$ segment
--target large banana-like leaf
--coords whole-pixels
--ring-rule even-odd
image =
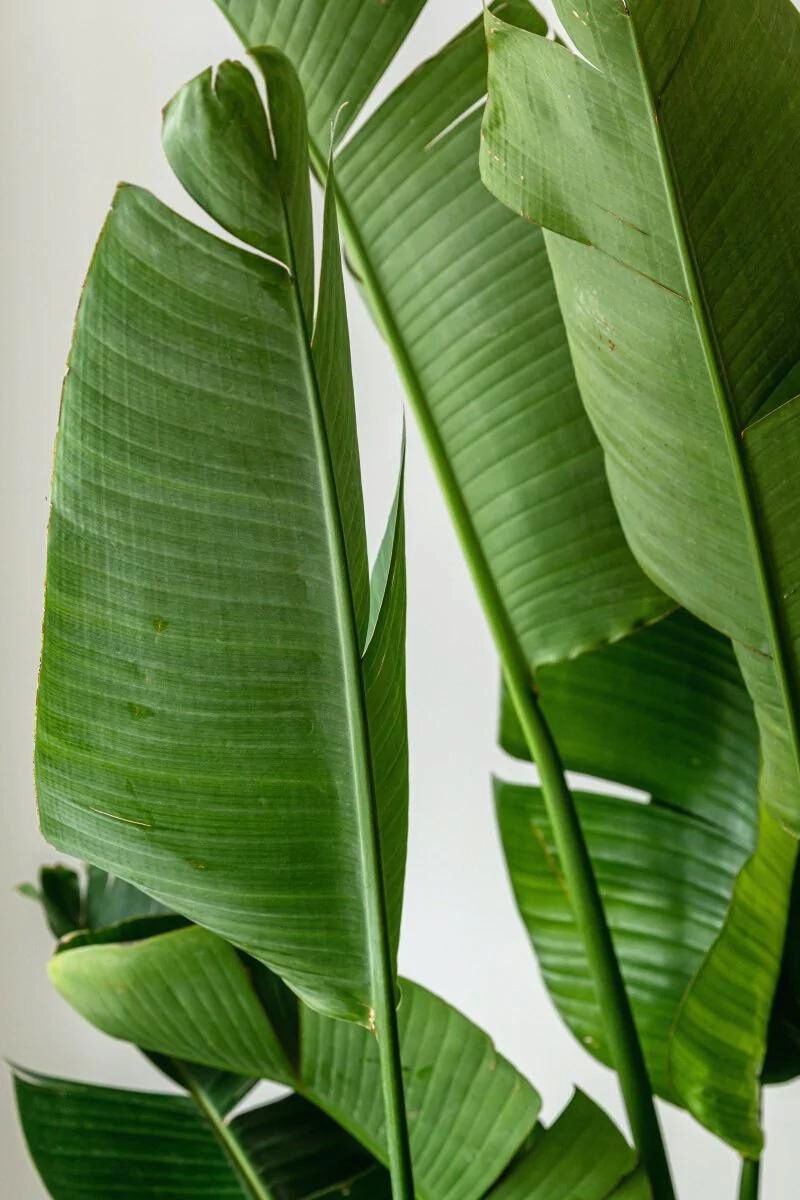
[[[262,253],[252,253],[192,226],[138,188],[119,190],[92,263],[78,315],[58,437],[49,546],[47,602],[38,716],[37,773],[43,831],[54,844],[97,863],[265,961],[319,1010],[370,1024],[377,1004],[376,964],[383,963],[385,991],[398,934],[405,848],[404,581],[400,506],[396,504],[388,538],[390,565],[381,569],[382,599],[365,645],[370,603],[335,206],[328,200],[314,342],[310,337],[313,265],[304,111],[299,86],[287,61],[274,52],[261,56],[269,87],[271,140],[254,80],[244,68],[231,63],[188,84],[166,111],[165,144],[178,174],[211,215]]]
[[[749,1154],[759,1147],[759,1085],[772,1000],[781,960],[788,896],[796,844],[765,811],[758,820],[758,733],[751,705],[728,640],[682,611],[601,652],[539,671],[540,699],[570,768],[651,792],[651,804],[593,794],[579,798],[581,815],[653,1082],[660,1095],[689,1108],[703,1123]],[[603,1026],[540,791],[500,784],[498,788],[499,816],[509,868],[520,909],[532,936],[548,986],[566,1022],[591,1051],[608,1062]],[[526,754],[510,705],[505,703],[501,741],[513,753]]]
[[[302,1004],[294,1019],[262,968],[242,962],[230,947],[205,930],[192,927],[148,938],[143,928],[138,941],[116,945],[67,942],[51,962],[50,975],[57,989],[85,1018],[110,1035],[136,1043],[145,1050],[214,1069],[261,1076],[286,1083],[341,1124],[380,1161],[387,1162],[387,1137],[382,1103],[379,1055],[375,1038],[357,1025],[325,1018]],[[531,1087],[496,1051],[487,1037],[458,1012],[418,985],[403,981],[399,1014],[401,1047],[417,1195],[430,1200],[475,1200],[497,1179],[526,1138],[537,1117],[540,1101]],[[299,1046],[291,1048],[291,1031],[299,1017]]]
[[[662,588],[703,619],[732,637],[757,711],[765,760],[762,797],[783,824],[800,833],[800,782],[798,778],[798,635],[800,631],[800,557],[796,553],[797,367],[800,357],[800,226],[795,218],[800,175],[796,141],[800,106],[800,17],[789,0],[683,0],[665,5],[654,0],[557,0],[556,9],[583,58],[488,14],[490,84],[481,161],[485,181],[510,207],[543,226],[583,400],[603,445],[610,484],[629,541],[642,566]]]
[[[394,354],[486,602],[506,615],[528,663],[555,661],[627,634],[634,626],[663,614],[670,605],[635,566],[620,529],[603,470],[601,451],[581,405],[541,232],[513,216],[481,186],[477,164],[481,102],[486,90],[486,54],[481,23],[477,22],[411,75],[350,140],[336,159],[339,207],[349,255],[368,302]],[[293,58],[302,76],[326,56],[344,65],[354,54],[348,22],[333,23],[324,0],[257,0],[243,5],[248,19],[235,16],[235,4],[219,3],[249,46],[269,37]],[[343,101],[363,102],[364,90],[343,71],[326,77],[318,85],[330,118]],[[545,22],[525,0],[501,0],[495,7],[543,34]],[[328,140],[317,117],[310,122],[312,154],[322,174]],[[376,7],[363,1],[350,7],[366,22]]]
[[[391,1194],[387,1175],[356,1142],[316,1108],[295,1096],[259,1108],[228,1121],[208,1104],[181,1097],[109,1089],[19,1072],[15,1080],[20,1117],[31,1154],[52,1200],[107,1200],[111,1194],[123,1200],[312,1200],[348,1196],[355,1200],[388,1200]]]

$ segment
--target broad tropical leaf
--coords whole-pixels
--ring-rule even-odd
[[[569,1104],[550,1129],[536,1128],[530,1148],[517,1159],[506,1176],[489,1194],[489,1200],[578,1200],[613,1200],[620,1196],[619,1188],[625,1188],[626,1200],[649,1200],[651,1193],[646,1179],[636,1173],[636,1156],[609,1118],[584,1094],[576,1092]]]
[[[651,578],[695,614],[733,638],[760,725],[765,761],[762,798],[779,820],[800,833],[800,789],[798,775],[800,564],[795,538],[800,494],[794,484],[798,432],[797,367],[800,356],[800,226],[794,218],[800,184],[798,147],[800,16],[788,0],[720,0],[716,3],[590,0],[578,7],[560,0],[555,7],[584,59],[489,14],[490,84],[481,161],[485,182],[511,208],[543,226],[582,396],[604,449],[611,488],[633,551]]]
[[[650,804],[594,794],[579,798],[581,815],[654,1085],[659,1094],[690,1109],[702,1122],[750,1154],[759,1146],[759,1086],[771,1003],[780,965],[795,843],[765,812],[758,820],[758,735],[752,708],[728,640],[682,611],[602,652],[541,670],[536,677],[541,700],[569,768],[651,792]],[[501,784],[497,788],[500,824],[515,893],[554,999],[571,1028],[593,1053],[608,1062],[603,1027],[540,791]],[[513,753],[526,754],[509,705],[504,705],[502,742]]]
[[[21,1122],[32,1157],[53,1200],[106,1200],[112,1194],[122,1200],[306,1200],[350,1196],[354,1200],[388,1200],[391,1194],[386,1173],[332,1121],[296,1095],[228,1120],[203,1100],[102,1088],[18,1072],[15,1081]]]
[[[297,77],[277,52],[259,58],[268,79],[271,139],[255,83],[245,68],[230,63],[191,82],[167,109],[164,143],[185,185],[221,224],[263,253],[252,253],[193,226],[137,188],[120,189],[97,248],[80,306],[65,390],[56,456],[37,741],[37,774],[43,830],[54,844],[100,865],[267,963],[319,1010],[370,1024],[390,993],[392,948],[397,943],[405,850],[404,583],[401,517],[392,519],[393,564],[371,645],[365,645],[370,600],[334,205],[328,204],[314,339],[309,336],[313,266],[304,110]],[[380,857],[387,863],[387,897],[381,886]]]
[[[216,936],[196,927],[117,946],[100,943],[71,948],[69,942],[51,962],[51,978],[60,992],[81,1014],[105,1032],[157,1052],[212,1068],[253,1073],[285,1082],[341,1124],[382,1163],[388,1160],[378,1047],[374,1036],[354,1024],[327,1019],[301,1004],[299,1014],[300,1044],[296,1062],[275,1048],[286,1044],[286,1016],[272,998],[258,1014],[255,1007],[266,995],[257,964],[246,965]],[[475,1200],[497,1179],[531,1131],[540,1105],[535,1092],[471,1022],[425,989],[404,980],[399,1014],[401,1045],[417,1194],[425,1200]]]
[[[470,563],[493,593],[487,602],[508,616],[522,652],[530,663],[556,661],[626,634],[637,625],[662,615],[670,605],[635,566],[620,529],[603,471],[601,451],[581,405],[541,232],[510,215],[481,185],[477,164],[481,102],[486,90],[486,56],[481,22],[477,22],[411,75],[351,139],[336,159],[339,207],[349,256],[368,302],[394,354],[442,482]],[[233,20],[248,46],[269,37],[293,58],[301,75],[326,55],[346,64],[353,56],[352,32],[346,20],[328,21],[323,3],[260,1],[246,4],[248,21]],[[544,34],[545,22],[525,0],[500,0],[496,7]],[[351,93],[345,75],[325,80],[326,120]],[[310,130],[313,157],[322,173],[328,140],[313,117]],[[375,6],[360,1],[359,20],[369,20]]]

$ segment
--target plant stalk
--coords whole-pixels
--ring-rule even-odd
[[[743,1158],[742,1163],[738,1196],[740,1200],[758,1200],[760,1187],[760,1178],[761,1160]]]
[[[496,645],[509,691],[534,762],[539,770],[544,798],[580,934],[583,941],[636,1148],[651,1183],[654,1200],[675,1200],[675,1192],[643,1054],[593,868],[573,798],[567,786],[557,747],[536,698],[532,675],[495,582],[418,379],[344,197],[338,191],[339,211],[349,257],[391,348],[430,455]],[[320,179],[325,177],[325,165],[313,154]]]

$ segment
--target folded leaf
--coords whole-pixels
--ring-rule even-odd
[[[484,180],[501,200],[548,230],[546,239],[583,400],[603,446],[611,489],[631,547],[650,577],[695,614],[733,638],[760,724],[765,759],[762,797],[779,821],[800,833],[798,772],[800,565],[791,531],[798,522],[798,492],[788,485],[795,459],[795,366],[800,360],[800,227],[793,217],[800,179],[796,149],[800,15],[784,0],[720,0],[716,3],[592,0],[580,6],[557,0],[557,11],[583,57],[488,15],[490,83],[481,160]]]
[[[242,249],[194,227],[138,188],[120,189],[98,245],[78,314],[58,438],[49,547],[48,592],[37,732],[37,774],[43,830],[58,847],[93,861],[265,962],[321,1011],[369,1024],[392,991],[390,958],[397,943],[405,852],[405,731],[402,683],[404,578],[399,552],[385,597],[384,670],[395,675],[391,734],[385,732],[375,665],[361,658],[369,604],[358,469],[349,367],[333,205],[328,204],[315,347],[309,323],[312,265],[305,120],[299,86],[287,61],[272,51],[260,58],[268,77],[270,135],[254,82],[243,68],[230,63],[189,83],[165,112],[165,141],[171,161],[190,190],[224,226],[274,259]],[[382,892],[380,856],[390,865],[387,897]]]

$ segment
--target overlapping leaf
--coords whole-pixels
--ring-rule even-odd
[[[733,638],[759,719],[765,763],[762,797],[779,820],[799,832],[798,739],[799,560],[794,539],[799,500],[792,482],[796,448],[796,366],[800,357],[800,231],[794,216],[800,182],[797,151],[800,14],[785,0],[721,0],[717,3],[589,0],[577,7],[560,0],[555,7],[585,59],[490,15],[486,20],[490,47],[490,100],[484,123],[482,170],[489,187],[512,208],[543,226],[582,396],[604,448],[609,479],[630,545],[649,575],[687,608]]]
[[[481,23],[477,22],[411,75],[350,140],[336,159],[339,206],[349,255],[374,314],[391,347],[434,460],[470,562],[491,579],[492,603],[506,612],[524,653],[531,663],[554,661],[620,636],[667,611],[668,603],[635,566],[622,536],[607,487],[599,448],[580,403],[541,232],[511,216],[481,185],[477,164],[481,102],[485,93],[486,57]],[[351,56],[351,29],[341,20],[336,31],[322,15],[325,4],[259,2],[247,4],[250,22],[233,22],[249,46],[259,37],[275,39],[302,72],[338,46],[338,62]],[[502,0],[495,7],[543,34],[545,22],[525,0]],[[345,81],[324,83],[330,111],[350,94]],[[310,121],[317,165],[323,170],[319,124]],[[306,19],[313,8],[321,19],[313,30]],[[372,5],[356,5],[366,21]]]
[[[758,737],[752,709],[728,641],[684,611],[616,645],[569,663],[542,669],[537,678],[541,701],[570,768],[651,792],[651,804],[596,794],[579,797],[580,812],[655,1088],[749,1153],[760,1143],[758,1086],[765,1052],[769,1013],[781,958],[787,898],[796,844],[764,810],[759,824],[757,807]],[[499,784],[499,814],[507,858],[520,909],[533,938],[548,985],[566,1021],[591,1051],[608,1062],[603,1027],[540,791]],[[506,703],[501,737],[507,749],[524,755],[524,744]]]
[[[37,775],[44,832],[60,848],[89,858],[267,962],[319,1009],[369,1023],[376,1004],[375,967],[397,942],[405,849],[404,579],[399,505],[390,532],[393,560],[372,646],[364,647],[370,602],[335,211],[328,203],[314,344],[310,337],[313,267],[304,110],[297,77],[278,52],[261,54],[270,92],[269,126],[250,73],[231,63],[188,84],[166,111],[165,145],[181,180],[221,224],[264,253],[252,253],[199,230],[135,187],[120,189],[99,243],[81,302],[64,396],[54,480],[37,744]],[[382,898],[380,854],[387,865],[387,903]]]
[[[287,1044],[286,1010],[266,997],[265,980],[254,963],[248,969],[227,946],[212,934],[194,927],[121,945],[98,944],[66,948],[51,961],[51,976],[58,990],[83,1016],[109,1034],[184,1061],[282,1080],[330,1115],[378,1159],[386,1162],[387,1146],[378,1047],[374,1037],[356,1025],[326,1018],[301,1005],[298,1058],[280,1049]],[[495,1050],[488,1038],[462,1015],[419,986],[406,981],[401,985],[400,1034],[417,1195],[434,1200],[477,1198],[497,1179],[528,1135],[536,1119],[540,1102],[532,1088]]]

